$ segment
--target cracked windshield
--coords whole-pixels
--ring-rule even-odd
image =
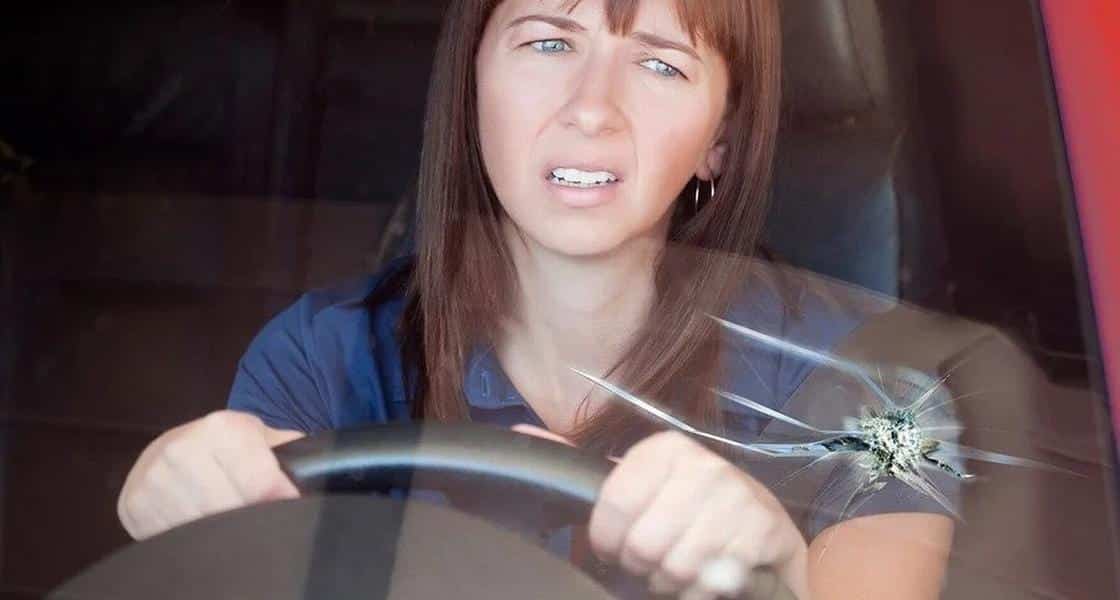
[[[365,0],[156,2],[128,8],[44,1],[2,24],[0,116],[0,379],[2,383],[0,593],[4,598],[615,598],[750,599],[1117,598],[1114,443],[1042,12],[1027,0]]]

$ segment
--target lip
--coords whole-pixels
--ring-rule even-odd
[[[544,182],[549,195],[561,204],[572,209],[589,209],[607,204],[617,197],[623,179],[615,170],[594,165],[584,163],[585,167],[572,164],[562,164],[555,167],[550,167],[543,176]],[[591,171],[609,171],[618,177],[617,181],[605,185],[585,188],[567,186],[554,183],[551,179],[551,171],[558,167],[568,167]]]
[[[616,198],[622,185],[626,180],[626,173],[622,164],[618,161],[607,158],[597,157],[589,154],[580,159],[557,159],[548,161],[541,176],[549,195],[556,201],[569,208],[578,209],[587,209],[607,204]],[[588,172],[607,171],[616,176],[616,181],[602,186],[583,188],[564,186],[552,182],[551,177],[552,171],[558,168],[573,168]]]
[[[616,185],[625,181],[625,175],[620,166],[609,161],[594,161],[586,160],[560,161],[554,161],[549,163],[543,171],[542,176],[546,181],[550,180],[552,171],[558,168],[571,168],[589,172],[607,171],[616,176],[616,181],[611,185]]]

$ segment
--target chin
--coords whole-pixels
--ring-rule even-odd
[[[552,223],[545,226],[522,230],[540,246],[557,254],[573,257],[588,258],[609,254],[621,247],[630,238],[616,226],[603,223],[592,225],[584,223]]]

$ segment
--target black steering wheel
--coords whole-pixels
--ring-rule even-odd
[[[419,487],[448,490],[482,487],[547,507],[546,514],[569,523],[585,523],[612,464],[607,459],[552,442],[477,424],[386,425],[359,430],[317,434],[274,449],[281,465],[304,494],[300,499],[257,505],[205,518],[130,545],[99,562],[53,591],[51,599],[134,598],[172,600],[192,598],[285,599],[384,598],[388,599],[611,598],[611,594],[586,573],[515,534],[476,517],[443,506],[421,502],[402,502],[376,495],[347,493]],[[776,593],[751,598],[793,598],[775,585],[763,585]],[[752,580],[775,580],[770,573],[758,573]]]

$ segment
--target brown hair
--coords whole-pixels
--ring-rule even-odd
[[[677,0],[678,15],[685,29],[721,53],[729,67],[728,150],[718,192],[697,211],[692,208],[698,182],[687,185],[676,205],[666,248],[656,268],[658,297],[647,326],[639,332],[622,360],[611,371],[611,379],[635,393],[666,406],[679,415],[712,426],[720,421],[715,401],[706,388],[718,378],[719,334],[705,313],[722,314],[744,282],[746,260],[728,260],[729,256],[749,256],[754,250],[768,203],[772,159],[778,123],[780,84],[780,41],[776,0]],[[489,17],[501,0],[453,0],[448,10],[436,55],[427,108],[418,189],[418,244],[416,262],[408,282],[407,302],[400,329],[414,417],[450,421],[470,418],[462,387],[469,351],[497,330],[498,320],[511,306],[515,270],[499,226],[504,212],[491,186],[482,161],[477,112],[475,56]],[[617,403],[581,423],[574,435],[582,443],[607,450],[650,430],[648,421]],[[627,34],[641,0],[607,0],[606,9],[612,33]],[[573,10],[580,0],[569,0],[565,7]]]

